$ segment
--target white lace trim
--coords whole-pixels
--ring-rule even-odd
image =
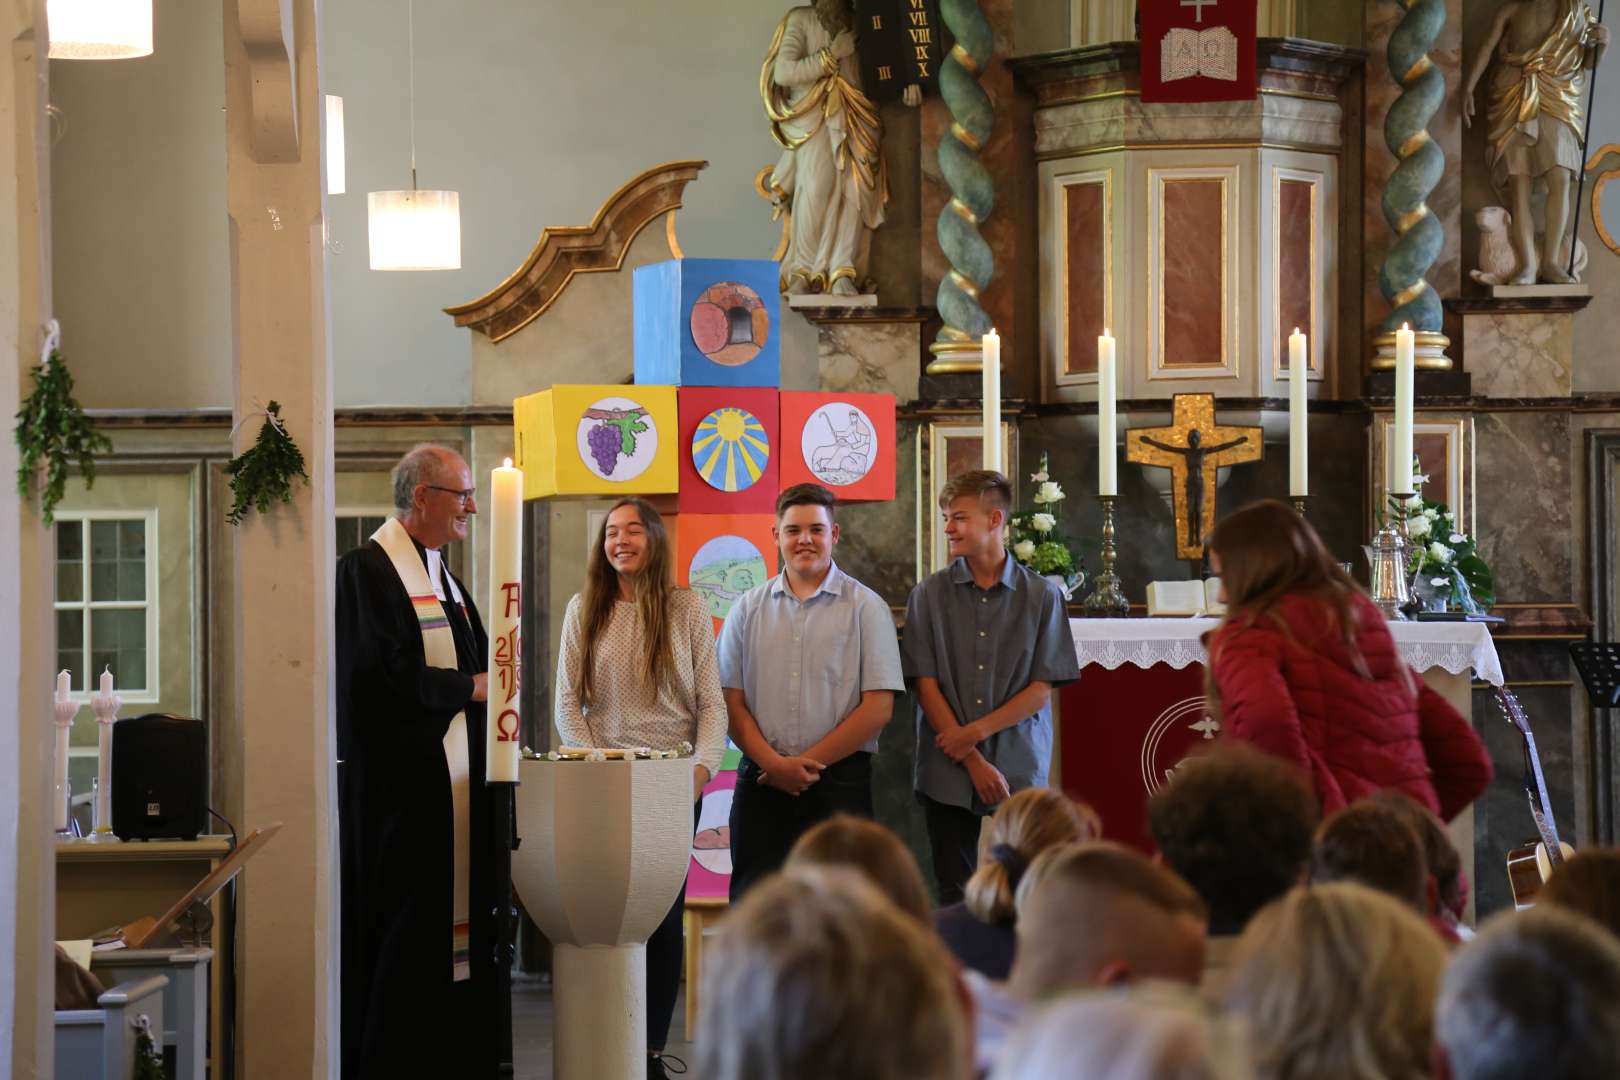
[[[1126,665],[1147,668],[1162,662],[1177,670],[1203,663],[1205,654],[1199,637],[1216,626],[1219,620],[1204,618],[1122,619],[1076,619],[1070,621],[1080,667],[1096,665],[1110,671]],[[1390,630],[1405,661],[1419,672],[1439,668],[1456,675],[1471,671],[1480,679],[1498,687],[1504,682],[1499,658],[1487,626],[1480,623],[1424,623],[1390,622]]]

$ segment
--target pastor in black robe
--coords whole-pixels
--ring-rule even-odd
[[[444,606],[455,640],[459,670],[427,667],[420,623],[392,562],[380,545],[371,540],[339,560],[336,576],[337,729],[341,863],[341,1061],[344,1080],[375,1077],[430,1076],[481,1078],[495,1075],[497,1054],[493,932],[491,801],[485,789],[485,706],[471,701],[474,674],[486,670],[487,637],[467,588],[456,579],[467,607],[464,613],[446,586]],[[456,984],[452,976],[453,845],[451,786],[443,739],[456,712],[465,710],[469,761],[470,979]]]

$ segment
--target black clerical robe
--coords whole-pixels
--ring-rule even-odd
[[[486,670],[487,640],[478,612],[458,579],[466,609],[457,604],[446,586],[444,607],[455,638],[458,670],[427,667],[420,623],[389,555],[373,540],[339,560],[336,577],[337,730],[341,861],[341,1053],[343,1078],[449,1076],[480,1078],[494,1075],[497,1055],[493,931],[491,801],[485,789],[485,708],[470,701],[475,673]],[[465,710],[470,774],[470,980],[452,983],[453,846],[452,793],[443,739],[456,712]]]

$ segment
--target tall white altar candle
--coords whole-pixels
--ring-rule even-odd
[[[1001,363],[999,334],[993,328],[982,337],[983,469],[1003,471],[1001,433]]]
[[[1098,432],[1099,456],[1098,494],[1104,496],[1117,496],[1116,365],[1116,341],[1106,328],[1098,340]]]
[[[490,654],[486,738],[486,782],[518,783],[521,752],[520,708],[522,517],[523,492],[522,473],[508,460],[491,471],[490,516],[490,588],[488,606]]]
[[[1415,335],[1408,325],[1404,324],[1396,333],[1394,392],[1395,410],[1392,453],[1394,457],[1390,494],[1395,495],[1412,495],[1414,377],[1415,367]]]
[[[100,838],[110,838],[112,833],[111,814],[111,800],[112,788],[110,776],[112,729],[122,700],[114,693],[114,680],[109,668],[104,670],[99,679],[99,692],[92,698],[91,705],[98,724],[98,763],[94,831]]]
[[[53,703],[55,742],[53,803],[53,827],[58,832],[68,831],[71,796],[68,779],[68,755],[71,724],[78,707],[71,699],[71,674],[65,669],[58,674]]]
[[[1297,327],[1289,337],[1290,413],[1290,496],[1301,499],[1308,495],[1308,432],[1307,428],[1308,406],[1308,346],[1306,337]]]

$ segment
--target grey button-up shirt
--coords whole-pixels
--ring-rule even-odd
[[[1000,579],[988,589],[979,589],[964,557],[920,582],[910,595],[902,639],[906,679],[935,678],[949,707],[964,725],[990,713],[1036,680],[1062,686],[1080,676],[1062,594],[1049,582],[1017,562],[1009,552]],[[979,743],[979,751],[1003,773],[1012,792],[1046,784],[1052,745],[1050,705]],[[916,718],[918,736],[915,773],[916,790],[936,801],[985,813],[990,810],[979,800],[965,766],[953,762],[940,751],[919,703]]]
[[[835,564],[817,591],[802,602],[785,583],[783,573],[746,593],[735,604],[724,622],[718,646],[721,685],[740,690],[766,741],[780,754],[798,756],[822,739],[859,705],[863,691],[903,691],[904,681],[893,619],[889,608],[874,591],[847,576]],[[876,751],[875,738],[863,749]]]

